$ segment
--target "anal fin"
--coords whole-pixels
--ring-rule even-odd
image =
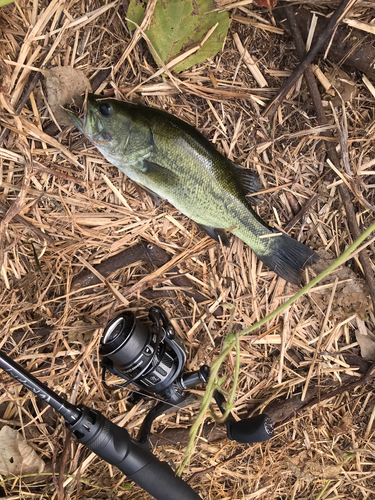
[[[144,186],[145,185],[140,184],[139,185],[150,197],[156,206],[158,207],[160,206],[159,197],[156,193],[149,189]]]

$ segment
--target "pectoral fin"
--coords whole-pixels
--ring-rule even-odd
[[[224,229],[209,227],[211,226],[207,226],[200,224],[197,225],[203,230],[212,238],[216,241],[219,242],[221,241],[224,246],[229,247],[230,247],[230,242],[226,232]]]
[[[143,160],[143,165],[141,171],[147,178],[152,179],[153,183],[157,183],[161,186],[173,185],[174,186],[179,182],[179,178],[177,174],[166,168],[155,163],[151,162],[147,160]]]

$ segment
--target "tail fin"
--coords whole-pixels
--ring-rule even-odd
[[[297,285],[301,283],[302,279],[301,270],[307,265],[311,265],[319,260],[319,256],[314,251],[298,241],[283,233],[282,235],[270,238],[269,250],[269,254],[265,255],[257,254],[258,258],[277,274],[288,282]]]

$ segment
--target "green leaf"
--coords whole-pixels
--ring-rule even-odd
[[[229,26],[229,18],[227,12],[209,12],[214,7],[212,0],[158,0],[151,21],[150,28],[145,32],[158,55],[163,62],[167,63],[179,55],[201,43],[208,32],[217,22],[218,25],[203,46],[196,52],[173,68],[175,72],[180,72],[217,54],[222,48]],[[133,31],[136,27],[131,21],[139,25],[143,18],[146,2],[139,0],[130,0],[127,16],[129,29]],[[158,59],[154,53],[153,48],[148,46],[157,64],[160,65]]]
[[[15,0],[0,0],[0,7],[1,7],[13,2]]]
[[[129,6],[128,5],[127,18],[132,21],[127,22],[129,30],[132,31],[136,29],[136,25],[135,24],[140,25],[142,21],[143,16],[147,3],[146,1],[136,0],[131,0]]]
[[[235,335],[233,333],[229,333],[225,339],[224,340],[224,344],[228,344],[232,343],[235,339]]]
[[[218,379],[216,383],[219,388],[225,381],[227,377],[226,376],[222,376],[222,377]]]
[[[132,490],[132,484],[128,483],[124,483],[121,485],[123,489],[131,491],[129,490]]]
[[[222,405],[222,406],[224,410],[229,410],[230,412],[233,408],[233,405],[228,402],[224,402]]]

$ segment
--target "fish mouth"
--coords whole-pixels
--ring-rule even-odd
[[[84,125],[85,121],[83,116],[83,118],[80,118],[80,116],[72,111],[64,107],[65,111],[72,122],[82,133],[86,133],[84,131]]]
[[[89,139],[93,141],[102,133],[103,127],[100,118],[95,111],[97,106],[95,97],[89,93],[84,113],[82,117],[78,114],[70,110],[65,108],[65,110],[73,124]]]

